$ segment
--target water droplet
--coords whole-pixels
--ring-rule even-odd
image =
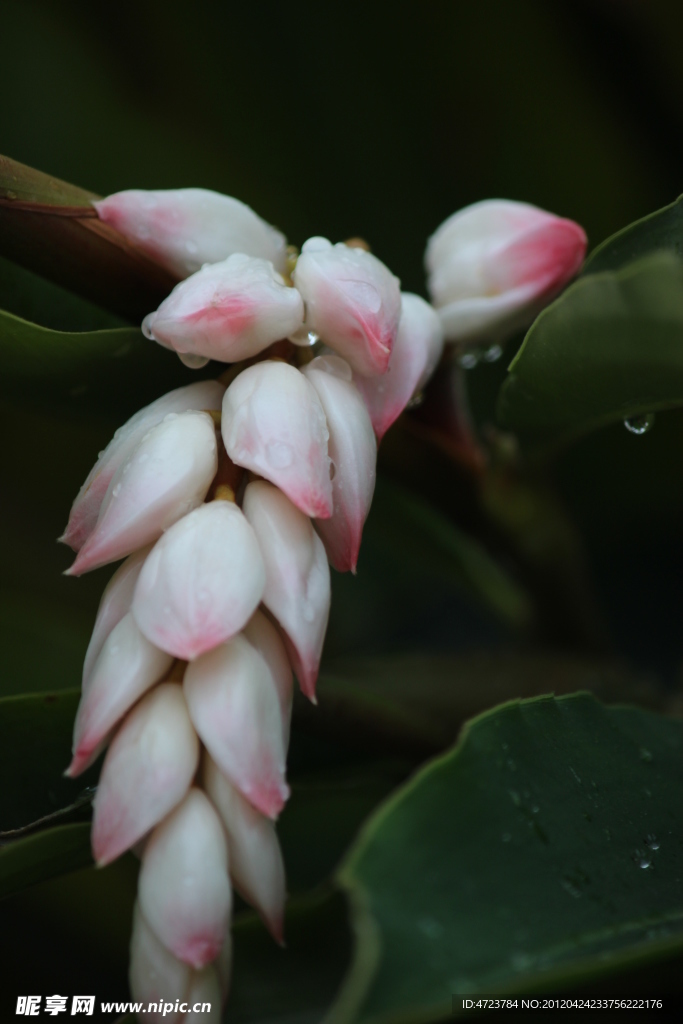
[[[660,842],[654,834],[648,834],[644,840],[649,849],[653,851],[659,850],[660,846]]]
[[[185,248],[188,253],[194,255],[198,254],[198,245],[194,242],[189,240],[185,242]]]
[[[474,369],[477,365],[479,360],[476,352],[464,352],[458,359],[459,364],[463,369],[468,370]]]
[[[408,409],[418,408],[423,404],[425,395],[423,391],[419,391],[409,400],[405,408]],[[384,387],[379,390],[384,390]]]
[[[294,458],[294,454],[291,445],[279,441],[275,441],[269,443],[266,447],[266,459],[272,468],[277,469],[285,469],[292,465]]]
[[[655,418],[654,414],[646,414],[638,416],[624,419],[624,427],[630,432],[636,435],[642,435],[648,432],[652,427]]]
[[[650,855],[641,850],[637,849],[632,853],[632,858],[637,867],[645,870],[650,868],[652,863]]]
[[[503,353],[502,346],[495,344],[485,350],[483,357],[484,361],[488,363],[493,363],[500,359]]]
[[[654,759],[653,754],[646,748],[642,746],[639,750],[639,756],[640,760],[647,762],[652,762]]]
[[[187,367],[191,369],[201,369],[209,363],[209,359],[210,358],[193,353],[178,353],[180,361]]]
[[[121,485],[119,482],[114,488],[112,492],[112,497],[115,498],[120,494],[121,489]]]

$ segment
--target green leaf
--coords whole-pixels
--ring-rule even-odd
[[[53,877],[77,870],[93,863],[90,848],[90,822],[80,822],[50,828],[0,847],[0,900],[28,887]]]
[[[616,270],[651,253],[662,250],[671,250],[683,258],[683,195],[671,204],[628,225],[601,243],[590,255],[583,268],[582,275],[586,275]]]
[[[450,1015],[452,994],[554,991],[683,949],[683,807],[678,797],[683,783],[683,723],[635,709],[607,709],[587,694],[558,698],[547,697],[507,704],[469,722],[457,747],[429,765],[385,803],[366,826],[338,876],[352,903],[356,943],[353,966],[329,1020],[340,1022],[438,1020]]]
[[[0,841],[11,839],[28,831],[47,827],[66,818],[89,813],[95,770],[91,769],[75,781],[62,776],[71,759],[71,734],[80,692],[73,690],[0,699],[0,778],[3,782],[0,792]]]
[[[99,220],[91,203],[95,194],[64,182],[0,155],[0,255],[29,269],[128,319],[138,322],[149,312],[156,308],[177,282],[175,278],[123,236]]]
[[[128,414],[172,388],[196,379],[173,355],[146,339],[138,328],[129,328],[76,332],[53,331],[0,310],[0,398],[15,402],[30,402],[53,408],[104,413]]]
[[[503,424],[532,443],[567,441],[613,422],[620,421],[683,405],[683,265],[673,253],[659,252],[618,270],[590,274],[580,279],[537,318],[509,369],[509,375],[500,394],[499,416]]]

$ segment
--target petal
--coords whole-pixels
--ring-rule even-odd
[[[346,365],[337,357],[317,357],[303,371],[316,390],[324,408],[330,434],[329,449],[334,468],[333,487],[334,509],[332,517],[315,525],[324,543],[331,564],[339,571],[355,571],[361,542],[363,525],[368,514],[374,491],[376,467],[376,441],[370,418],[362,398],[355,386],[346,378]]]
[[[179,658],[191,660],[228,639],[243,628],[260,602],[265,580],[264,565],[256,535],[239,508],[230,501],[214,501],[197,508],[172,526],[155,545],[145,563],[138,581],[133,602],[133,614],[140,629],[151,642]]]
[[[285,870],[279,843],[273,823],[257,811],[240,793],[222,773],[214,761],[208,756],[204,764],[203,784],[223,823],[227,835],[230,874],[234,884],[244,899],[258,911],[275,939],[281,943],[283,930],[285,893]]]
[[[232,904],[232,897],[228,874],[227,847],[221,823],[211,803],[200,790],[192,788],[178,807],[155,829],[145,847],[138,885],[140,906],[145,918],[161,942],[179,959],[198,969],[213,961],[221,950],[227,930]]]
[[[85,689],[99,654],[106,639],[114,628],[130,610],[136,583],[145,559],[150,550],[148,546],[128,557],[112,576],[103,593],[98,610],[94,627],[84,661],[82,687]]]
[[[324,546],[314,529],[309,518],[297,509],[279,489],[265,481],[254,481],[246,487],[242,510],[256,532],[265,565],[265,587],[262,600],[265,606],[279,622],[287,637],[290,658],[304,693],[313,698],[330,608],[330,573]]]
[[[439,316],[432,306],[420,297],[410,293],[402,293],[402,313],[398,333],[386,373],[372,378],[354,374],[353,380],[367,407],[376,435],[380,440],[405,408],[413,396],[428,381],[440,358],[443,347],[443,331]]]
[[[183,799],[194,777],[199,757],[199,744],[190,720],[181,687],[171,683],[162,683],[143,699],[129,714],[110,746],[102,771],[94,803],[92,843],[95,860],[100,866],[109,863],[136,843]]]
[[[74,756],[68,771],[69,777],[76,777],[96,759],[104,741],[120,719],[146,691],[165,675],[173,661],[173,657],[152,644],[140,631],[131,614],[127,613],[114,628],[105,642],[94,666],[88,686],[81,699],[74,729]]]
[[[95,529],[81,549],[67,575],[78,575],[125,556],[157,539],[163,531],[202,502],[217,470],[217,445],[213,421],[207,413],[190,411],[180,414],[170,414],[144,436],[129,458],[117,471],[109,484]]]
[[[225,389],[218,381],[202,381],[170,392],[136,413],[127,423],[117,430],[111,442],[100,455],[73,504],[67,526],[61,540],[77,551],[81,548],[96,525],[103,499],[116,472],[128,459],[146,433],[171,413],[181,413],[191,409],[202,410],[220,410]]]
[[[332,348],[346,359],[360,374],[371,375],[385,372],[397,332],[400,314],[400,283],[382,262],[368,252],[339,243],[333,247],[326,239],[313,238],[304,244],[292,278],[306,305],[306,328],[316,333]]]
[[[153,258],[182,278],[194,273],[205,263],[216,263],[236,252],[271,260],[278,269],[284,270],[286,265],[286,238],[265,222],[248,206],[234,198],[199,187],[173,190],[128,190],[114,194],[93,204],[101,219],[132,240]]]
[[[280,487],[295,505],[308,515],[325,518],[332,512],[332,494],[327,446],[327,428],[323,409],[314,389],[298,369],[278,361],[265,361],[250,367],[239,374],[226,391],[222,414],[222,435],[228,455],[237,464],[253,471]]]
[[[290,662],[285,645],[277,628],[263,613],[257,610],[243,631],[243,635],[266,663],[280,703],[283,744],[286,754],[289,744],[293,691],[293,676]]]
[[[183,1002],[190,985],[191,968],[174,956],[158,939],[141,912],[139,902],[135,903],[130,953],[129,980],[132,998],[147,1005],[147,1019],[153,1024],[179,1024],[184,1015],[172,1009],[164,1012],[163,1006],[169,1002],[173,1008],[177,1000]],[[156,1003],[159,1007],[157,1012],[149,1010],[149,1003]]]
[[[269,261],[236,253],[223,262],[206,266],[176,287],[156,311],[144,319],[143,330],[147,336],[178,352],[230,362],[252,357],[275,342],[298,330],[304,319],[303,301],[297,290],[287,285]]]
[[[267,662],[241,633],[225,644],[202,656],[188,666],[185,674],[184,688],[192,721],[203,742],[223,772],[254,806],[270,817],[277,817],[290,793],[285,781],[285,754],[281,702]]]

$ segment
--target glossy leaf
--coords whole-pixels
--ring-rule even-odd
[[[99,220],[91,204],[95,194],[64,182],[5,157],[0,157],[0,254],[25,267],[134,322],[140,322],[145,315],[155,309],[176,283],[175,279],[119,233]]]
[[[580,279],[535,320],[511,366],[500,395],[499,416],[504,426],[513,429],[533,444],[568,440],[610,423],[636,417],[683,405],[683,264],[673,253],[657,252],[619,270],[592,273]]]
[[[683,949],[683,806],[678,798],[683,782],[683,723],[630,708],[607,709],[587,694],[561,698],[546,697],[503,705],[470,722],[456,748],[429,765],[385,803],[366,826],[338,876],[351,898],[356,938],[354,963],[329,1020],[336,1022],[440,1020],[450,1015],[452,994],[564,991],[589,979]]]
[[[628,263],[639,259],[653,252],[661,250],[670,250],[683,258],[683,195],[669,205],[630,224],[605,240],[591,253],[584,266],[582,276],[610,270],[616,270]]]

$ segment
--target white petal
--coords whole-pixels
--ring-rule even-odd
[[[178,807],[155,829],[145,847],[138,885],[140,905],[145,918],[163,944],[179,959],[199,970],[216,958],[225,939],[232,905],[232,897],[228,874],[227,847],[222,827],[216,812],[204,793],[193,787]]]
[[[185,277],[196,271],[205,263],[214,263],[225,259],[234,253],[243,253],[271,260],[279,270],[284,270],[286,262],[286,241],[283,235],[270,226],[245,204],[234,198],[200,188],[152,191],[132,190],[120,192],[94,203],[101,219],[135,241],[137,245],[179,277]]]
[[[323,409],[314,389],[297,369],[280,361],[265,361],[250,367],[239,374],[226,391],[222,414],[222,435],[228,455],[238,465],[247,468],[271,481],[283,490],[294,504],[308,515],[325,518],[332,513],[332,495],[327,448],[328,433]]]
[[[144,436],[128,459],[116,472],[105,495],[96,527],[80,551],[68,574],[78,575],[125,556],[158,538],[167,528],[202,502],[217,470],[217,448],[214,424],[208,413],[190,411],[179,415],[170,414]]]
[[[280,703],[282,727],[283,745],[286,753],[289,744],[293,691],[293,676],[290,661],[282,638],[275,625],[260,611],[256,611],[243,631],[243,635],[266,663]]]
[[[254,481],[246,487],[242,510],[256,532],[265,565],[266,580],[262,601],[281,625],[289,641],[289,655],[306,696],[313,697],[330,609],[330,572],[324,547],[309,518],[297,509],[279,489],[264,481]]]
[[[163,1011],[164,1004],[170,1003],[174,1008],[176,1001],[183,1002],[189,989],[192,970],[188,965],[179,960],[161,943],[145,920],[137,901],[134,912],[130,954],[130,965],[129,980],[132,999],[148,1005],[154,1003],[160,1006],[157,1012],[148,1009],[146,1019],[153,1024],[179,1024],[183,1016],[180,1011],[176,1013],[174,1009]]]
[[[263,561],[256,535],[241,511],[231,501],[213,501],[194,510],[169,529],[152,549],[139,578],[133,603],[133,614],[139,627],[151,642],[179,658],[190,660],[223,642],[241,630],[260,602],[265,580]]]
[[[95,860],[101,865],[109,863],[136,843],[183,799],[195,774],[199,756],[199,744],[190,720],[181,687],[171,683],[161,683],[129,713],[112,743],[105,760],[95,798],[92,843]]]

